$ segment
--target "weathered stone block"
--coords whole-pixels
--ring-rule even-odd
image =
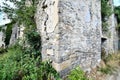
[[[54,53],[53,49],[47,49],[47,55],[52,55],[50,56],[54,55]]]
[[[52,64],[55,69],[59,72],[67,68],[71,65],[71,60],[67,60],[63,62],[58,64],[58,63],[53,62]]]
[[[66,73],[71,69],[78,65],[80,65],[86,68],[90,68],[92,65],[94,66],[98,64],[100,59],[101,58],[100,54],[101,50],[101,5],[100,0],[43,0],[38,6],[36,16],[37,16],[36,19],[37,27],[42,36],[41,35],[42,41],[42,56],[44,56],[43,59],[47,58],[47,56],[45,52],[50,55],[54,55],[52,61],[53,59],[53,65],[56,70],[61,73],[65,71],[66,71]],[[44,6],[47,5],[47,7],[43,9],[43,5]]]

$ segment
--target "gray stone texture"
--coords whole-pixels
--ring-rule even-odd
[[[117,51],[118,51],[118,31],[116,29],[117,25],[117,21],[115,16],[113,13],[108,19],[107,23],[108,21],[108,31],[107,32],[103,32],[102,37],[103,38],[107,40],[102,41],[102,48],[104,48],[106,53],[106,55],[114,53]],[[113,11],[114,7],[113,4],[113,0],[109,0],[109,4],[111,5]]]
[[[4,42],[5,38],[5,34],[1,31],[0,32],[0,48],[3,47],[1,48],[5,48],[5,43]]]
[[[89,70],[94,67],[100,62],[101,58],[101,5],[100,0],[43,0],[39,2],[36,14],[36,20],[38,31],[39,31],[42,38],[42,56],[43,60],[47,60],[49,59],[53,61],[53,67],[62,75],[69,72],[70,70],[76,66],[80,65],[84,70]]]
[[[15,44],[20,35],[20,26],[19,28],[17,23],[13,25],[12,32],[10,40],[9,45],[11,45]]]

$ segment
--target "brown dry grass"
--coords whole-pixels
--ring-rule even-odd
[[[112,74],[112,72],[113,72],[119,68],[120,68],[120,51],[116,53],[110,54],[103,60],[101,60],[100,64],[97,68],[93,69],[92,70],[87,76],[91,78],[93,79],[91,80],[106,80],[106,76],[110,74]]]
[[[108,55],[108,56],[105,60],[106,65],[107,65],[113,68],[119,68],[120,66],[120,52],[119,52],[112,54]]]

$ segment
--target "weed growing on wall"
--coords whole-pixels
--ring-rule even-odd
[[[108,28],[109,26],[107,22],[107,21],[109,17],[113,12],[112,13],[112,9],[110,5],[109,3],[108,5],[108,1],[110,0],[101,0],[101,9],[102,23],[102,31],[106,32],[106,31],[110,30]]]

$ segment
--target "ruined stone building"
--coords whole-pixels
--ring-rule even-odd
[[[38,6],[36,15],[36,19],[38,31],[39,31],[42,38],[42,56],[43,60],[47,59],[51,59],[53,62],[53,66],[57,71],[61,73],[61,75],[66,75],[68,71],[76,66],[80,65],[83,69],[88,71],[95,67],[100,63],[101,59],[101,52],[103,47],[107,53],[111,53],[114,52],[118,50],[118,35],[116,29],[117,22],[114,16],[114,14],[112,14],[108,20],[109,26],[109,31],[107,34],[103,34],[102,29],[102,27],[101,22],[102,24],[101,17],[101,0],[43,0]],[[113,10],[113,4],[112,0],[109,1],[111,2],[109,2]]]
[[[108,20],[109,26],[109,33],[105,34],[102,31],[102,27],[101,22],[102,24],[101,17],[101,0],[41,0],[37,6],[37,11],[35,15],[36,16],[36,20],[38,32],[39,32],[42,39],[42,59],[45,60],[51,59],[53,67],[61,74],[61,76],[65,75],[73,68],[79,65],[86,71],[90,71],[92,69],[90,68],[94,68],[100,63],[101,59],[101,55],[102,49],[103,47],[107,53],[109,53],[114,52],[118,50],[118,34],[116,30],[117,21],[116,20],[113,13]],[[112,0],[110,0],[110,3],[113,9],[113,5]],[[13,34],[15,34],[14,32],[13,30]]]
[[[108,27],[109,25],[108,30],[107,32],[102,31],[102,34],[101,41],[102,39],[101,44],[102,44],[101,47],[105,49],[105,53],[106,51],[108,55],[108,53],[113,53],[117,51],[118,49],[118,39],[119,41],[118,35],[118,31],[116,30],[117,22],[115,15],[116,14],[113,14],[109,17],[108,22]],[[111,4],[112,10],[114,9],[113,2],[114,1],[110,0],[109,2],[110,6]]]

